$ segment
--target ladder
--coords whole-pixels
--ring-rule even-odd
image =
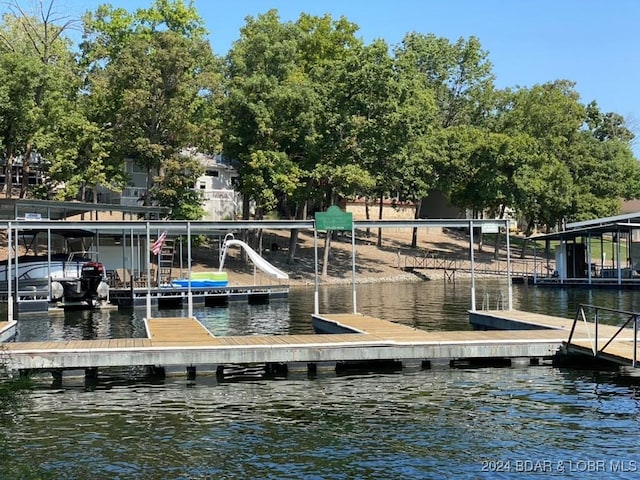
[[[166,239],[158,255],[158,281],[159,285],[170,284],[172,277],[172,269],[174,261],[174,239]]]

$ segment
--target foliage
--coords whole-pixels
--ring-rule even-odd
[[[219,77],[218,65],[205,38],[202,22],[192,4],[186,5],[181,1],[157,0],[150,9],[140,9],[133,14],[105,5],[85,17],[85,40],[82,45],[83,63],[88,70],[88,88],[96,121],[108,128],[108,134],[112,141],[111,157],[121,161],[127,157],[132,158],[147,171],[147,203],[155,195],[166,200],[167,191],[182,192],[184,202],[194,207],[179,215],[193,216],[199,211],[195,196],[183,189],[166,188],[176,179],[165,179],[166,171],[170,170],[175,174],[194,171],[190,168],[180,169],[171,164],[177,154],[187,147],[197,147],[215,151],[219,143],[219,124],[216,113]],[[154,178],[164,184],[152,194]],[[177,206],[180,202],[172,199],[168,206]],[[193,180],[185,178],[179,183],[188,184]]]
[[[636,198],[640,193],[638,180],[640,169],[630,150],[631,133],[621,125],[621,118],[613,114],[601,114],[594,102],[587,106],[582,104],[572,82],[566,81],[556,81],[532,87],[503,92],[492,128],[512,136],[524,136],[528,138],[528,151],[534,154],[523,165],[516,180],[520,193],[514,199],[514,203],[531,224],[535,223],[552,227],[564,221],[574,221],[617,214],[620,198]]]
[[[20,197],[27,196],[28,176],[33,161],[38,158],[46,158],[45,171],[47,166],[55,167],[68,161],[67,154],[78,150],[73,138],[67,138],[67,130],[57,128],[79,112],[76,103],[79,81],[69,42],[62,35],[70,23],[55,25],[57,16],[51,6],[47,10],[41,5],[41,11],[30,15],[18,7],[16,12],[4,15],[0,30],[0,77],[2,84],[0,111],[2,148],[8,167],[18,160],[22,161],[23,181],[20,190]],[[47,194],[60,184],[58,179],[53,178],[45,190]],[[7,188],[6,197],[13,196],[12,188]],[[9,168],[7,185],[11,179],[11,173]]]
[[[244,196],[243,215],[248,218],[250,201],[260,217],[278,209],[285,215],[303,217],[309,208],[322,209],[342,198],[396,198],[420,203],[433,187],[441,188],[453,203],[481,214],[502,215],[507,207],[515,208],[528,225],[551,228],[563,222],[617,214],[620,199],[640,198],[640,169],[630,147],[634,137],[621,114],[601,111],[595,101],[583,104],[571,80],[556,80],[529,87],[496,90],[490,58],[476,37],[449,39],[419,32],[408,33],[394,49],[378,38],[368,44],[356,37],[358,26],[344,18],[303,14],[295,21],[282,22],[276,9],[248,19],[224,60],[212,54],[204,24],[191,0],[156,0],[148,7],[132,11],[103,4],[82,18],[83,36],[77,52],[65,35],[75,22],[40,4],[40,11],[30,15],[13,3],[0,25],[0,147],[8,166],[22,161],[26,180],[31,167],[45,170],[46,184],[33,188],[25,179],[19,196],[97,201],[98,186],[120,191],[129,181],[121,168],[125,158],[133,159],[147,172],[147,201],[171,206],[174,218],[199,218],[202,212],[200,195],[192,190],[199,167],[180,154],[194,148],[204,153],[220,153],[239,162],[237,187]]]
[[[311,52],[302,49],[301,29],[293,23],[281,23],[275,9],[255,18],[249,17],[246,24],[241,30],[241,37],[233,46],[226,58],[227,96],[224,106],[225,131],[224,136],[224,150],[227,155],[240,160],[239,170],[240,176],[239,188],[244,195],[257,201],[261,209],[272,209],[277,198],[293,198],[301,182],[314,151],[314,143],[317,138],[317,116],[322,108],[322,102],[302,64],[302,58]],[[265,190],[258,192],[256,188],[265,162],[273,164],[281,175],[288,171],[294,175],[292,181],[296,188],[282,188],[276,178],[266,178],[262,186]],[[311,28],[311,19],[307,17],[304,22],[308,32]],[[248,216],[247,203],[243,215]]]
[[[155,178],[154,184],[150,189],[149,194],[153,202],[171,209],[170,219],[197,220],[202,218],[205,212],[202,207],[202,200],[199,192],[195,187],[196,180],[204,173],[204,168],[196,157],[182,154],[163,160],[163,176]]]

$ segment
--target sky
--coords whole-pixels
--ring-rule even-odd
[[[637,33],[640,22],[640,0],[325,0],[194,0],[194,4],[210,33],[210,39],[214,52],[219,55],[226,54],[233,42],[238,39],[247,16],[256,16],[271,9],[277,9],[282,21],[295,21],[302,12],[318,15],[329,13],[334,19],[343,16],[359,26],[358,35],[367,43],[381,37],[391,46],[399,44],[407,32],[432,33],[454,41],[461,37],[477,36],[493,67],[497,87],[526,87],[559,79],[573,80],[584,104],[596,100],[602,111],[619,113],[625,117],[630,128],[640,137],[640,37]],[[55,5],[62,6],[71,15],[94,9],[102,2],[132,10],[150,7],[152,0],[112,0],[108,2],[89,0],[57,0]],[[640,158],[640,139],[634,145],[635,156]]]

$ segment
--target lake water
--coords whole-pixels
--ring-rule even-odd
[[[640,391],[637,385],[604,373],[544,367],[517,368],[405,370],[399,373],[292,375],[280,379],[218,382],[215,377],[199,375],[194,382],[181,377],[150,382],[128,371],[101,376],[97,384],[85,385],[84,379],[65,379],[62,387],[40,383],[29,393],[26,405],[0,422],[3,445],[0,468],[4,478],[127,479],[217,479],[222,478],[273,479],[357,479],[540,478],[551,475],[576,478],[636,478],[640,469]],[[403,284],[370,284],[358,286],[358,311],[430,330],[469,329],[470,284],[435,281]],[[310,333],[313,290],[292,290],[289,299],[265,305],[230,304],[229,308],[196,308],[195,315],[216,335],[276,333]],[[143,336],[142,310],[132,313],[112,311],[79,312],[20,320],[21,340]],[[514,308],[573,317],[579,302],[627,310],[640,309],[640,293],[597,290],[561,290],[515,286]],[[321,312],[351,312],[351,286],[330,286],[320,291]],[[487,293],[491,304],[508,293],[504,282],[482,280],[476,285],[479,308]],[[163,311],[157,314],[174,315],[187,312]]]

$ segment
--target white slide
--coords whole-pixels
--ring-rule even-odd
[[[268,262],[253,249],[243,241],[233,239],[229,239],[224,242],[222,257],[219,270],[222,271],[224,265],[224,261],[226,256],[227,248],[234,245],[243,248],[247,253],[249,257],[256,267],[270,276],[280,279],[289,279],[288,274],[280,270]]]

